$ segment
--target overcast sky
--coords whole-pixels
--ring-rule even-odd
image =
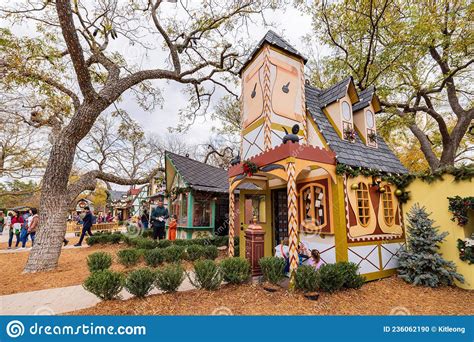
[[[152,132],[160,135],[168,133],[168,127],[175,127],[178,122],[178,113],[179,109],[185,107],[187,103],[187,96],[181,92],[182,86],[174,82],[170,82],[165,85],[161,86],[163,92],[164,102],[163,108],[157,108],[152,112],[146,112],[137,105],[134,98],[129,96],[119,105],[126,109],[131,115],[137,121],[144,127],[147,132]],[[262,25],[252,25],[249,29],[252,35],[251,39],[256,45],[270,28],[287,40],[298,50],[303,52],[307,50],[303,42],[303,36],[311,32],[311,19],[309,15],[303,15],[294,8],[290,7],[285,12],[280,10],[275,12],[268,12],[266,18],[272,23],[272,27],[266,27]],[[201,117],[196,120],[194,125],[183,135],[183,139],[190,144],[196,144],[205,143],[210,134],[209,130],[220,123]],[[217,96],[213,99],[214,103],[218,100],[219,96]],[[130,51],[139,55],[139,51]],[[165,4],[168,6],[175,6],[171,4]]]

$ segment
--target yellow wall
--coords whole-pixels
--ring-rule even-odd
[[[440,232],[448,232],[449,234],[441,246],[440,251],[445,259],[453,261],[457,266],[457,271],[464,276],[465,280],[464,284],[456,284],[460,287],[467,289],[474,289],[474,265],[470,265],[466,262],[460,260],[457,245],[457,239],[463,239],[468,232],[473,230],[474,222],[472,218],[464,229],[455,222],[451,221],[452,215],[448,210],[449,202],[447,197],[453,197],[457,195],[463,197],[474,196],[474,184],[468,181],[455,182],[453,176],[445,174],[442,181],[436,181],[430,184],[419,179],[411,183],[407,190],[410,191],[410,199],[403,207],[405,218],[405,224],[407,224],[406,215],[415,203],[425,206],[428,212],[432,213],[430,217],[435,221],[435,225],[439,227]]]

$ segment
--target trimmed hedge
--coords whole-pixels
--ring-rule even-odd
[[[104,270],[109,268],[112,264],[112,257],[109,253],[103,252],[97,252],[90,254],[87,258],[87,264],[90,272],[94,272]]]
[[[185,274],[183,267],[180,264],[176,263],[175,264],[171,264],[157,270],[155,283],[156,287],[160,289],[165,292],[176,292],[179,287],[184,280]]]
[[[224,281],[225,281],[231,284],[241,284],[245,282],[249,279],[251,272],[250,264],[248,260],[238,257],[232,258],[227,258],[221,261],[220,266]]]
[[[185,248],[182,246],[173,245],[164,249],[164,260],[167,262],[178,262],[184,259],[185,257]]]
[[[187,255],[187,259],[191,261],[195,261],[199,259],[204,256],[204,251],[205,247],[200,245],[191,245],[187,247],[186,251]]]
[[[128,292],[134,295],[139,298],[145,297],[152,289],[156,278],[156,274],[148,268],[142,268],[133,271],[129,273],[125,281],[124,286]]]
[[[165,254],[163,249],[155,248],[156,249],[145,250],[144,253],[144,257],[145,261],[148,266],[156,267],[164,262],[164,254]]]
[[[216,290],[220,285],[222,281],[222,275],[218,266],[213,260],[199,260],[194,263],[194,276],[195,277],[191,278],[188,273],[188,277],[193,285],[198,288],[202,288],[208,290]]]
[[[264,280],[276,285],[283,279],[285,275],[284,271],[285,269],[286,263],[285,259],[276,257],[264,257],[259,260],[259,264],[262,270]]]
[[[100,271],[94,272],[84,281],[83,285],[84,289],[92,293],[98,297],[103,300],[109,300],[117,298],[119,294],[123,287],[123,275],[117,272],[113,272],[109,270],[104,270]]]
[[[215,260],[218,256],[218,250],[216,246],[211,245],[209,246],[204,246],[203,253],[203,257],[206,259]]]
[[[119,261],[121,264],[127,267],[132,266],[137,264],[139,260],[141,254],[139,250],[135,249],[125,249],[118,251],[117,254]]]
[[[297,268],[295,278],[295,285],[296,289],[305,292],[313,292],[317,290],[319,286],[319,275],[317,271],[314,267],[307,265],[302,265]]]

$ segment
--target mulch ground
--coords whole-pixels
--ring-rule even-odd
[[[57,269],[47,272],[23,274],[23,269],[27,261],[29,253],[25,251],[16,253],[12,253],[0,254],[0,295],[5,295],[17,293],[76,285],[82,284],[89,275],[86,259],[89,254],[99,251],[109,252],[113,256],[114,260],[111,269],[115,271],[128,272],[134,269],[146,266],[142,257],[140,262],[135,266],[127,268],[118,263],[116,255],[117,251],[129,247],[123,244],[118,245],[96,245],[86,248],[63,249],[59,261]],[[184,261],[182,266],[190,271],[193,267],[192,263],[188,261]],[[77,237],[69,239],[69,244],[72,245],[79,241]],[[0,249],[6,249],[8,244],[0,242]],[[225,252],[220,251],[218,259],[225,257]],[[28,248],[31,242],[28,242]]]
[[[132,299],[125,301],[118,300],[102,302],[94,307],[71,313],[78,315],[211,315],[216,314],[231,315],[379,315],[400,314],[423,315],[474,315],[474,291],[468,291],[453,287],[448,287],[435,289],[412,286],[395,277],[366,283],[361,289],[342,291],[334,294],[322,293],[317,301],[309,300],[299,293],[290,293],[282,289],[274,293],[267,292],[260,285],[250,284],[237,286],[227,285],[216,291],[195,290],[170,294],[163,294],[150,296],[144,299]]]

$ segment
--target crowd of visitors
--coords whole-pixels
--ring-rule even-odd
[[[3,234],[4,231],[8,232],[9,236],[8,241],[8,249],[11,249],[15,239],[15,248],[25,248],[29,237],[32,245],[34,244],[36,233],[39,223],[39,216],[36,208],[32,208],[22,213],[18,211],[10,211],[6,214],[0,211],[0,234]]]

